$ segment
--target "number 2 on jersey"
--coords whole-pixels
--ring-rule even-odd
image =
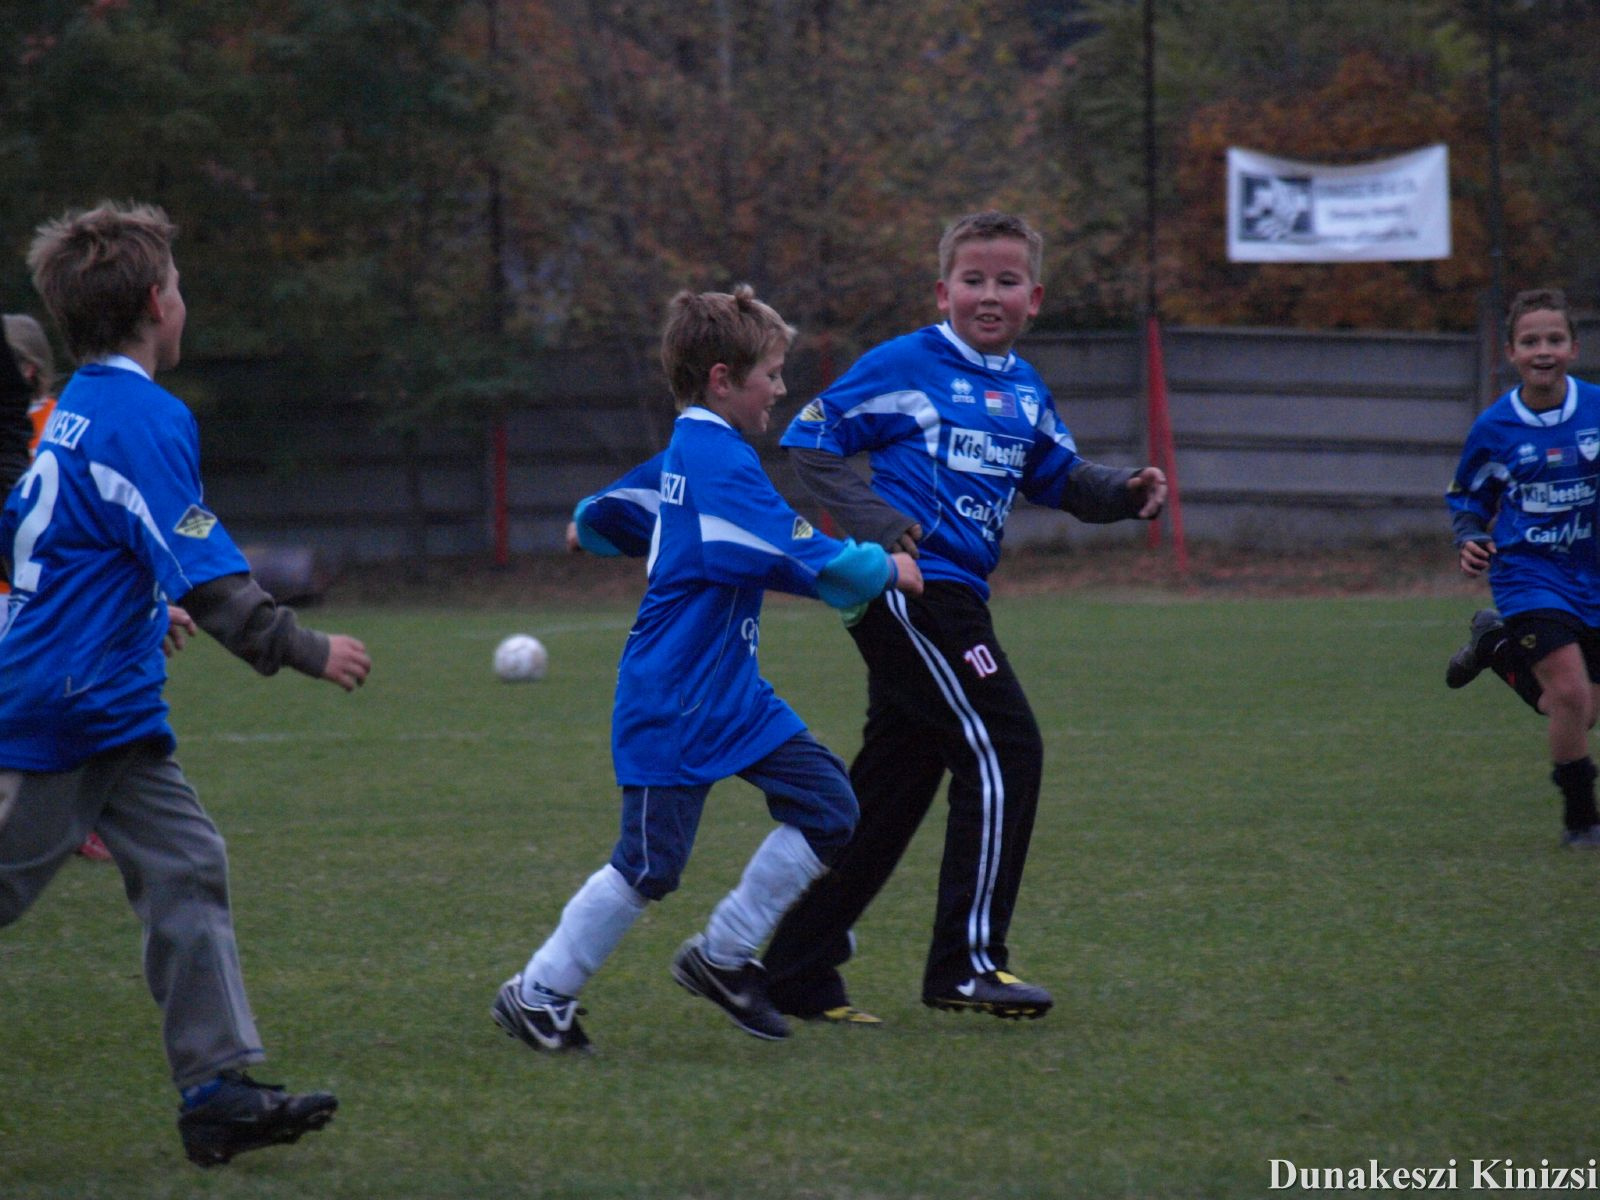
[[[51,521],[59,490],[59,464],[55,455],[47,451],[38,457],[17,485],[24,503],[36,496],[34,505],[20,523],[15,536],[13,562],[13,586],[19,591],[37,591],[41,575],[41,566],[31,559],[38,538]]]

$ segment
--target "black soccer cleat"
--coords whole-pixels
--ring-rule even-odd
[[[1446,673],[1446,685],[1452,689],[1458,689],[1472,682],[1488,664],[1491,647],[1485,643],[1491,636],[1499,634],[1505,627],[1499,613],[1492,609],[1484,609],[1475,613],[1471,619],[1469,639],[1449,660]]]
[[[1044,1016],[1054,1004],[1050,993],[1043,988],[1028,984],[1005,971],[991,970],[976,976],[941,993],[925,994],[923,1000],[925,1005],[943,1010],[980,1012],[1006,1019],[1036,1019]]]
[[[1561,836],[1560,843],[1561,847],[1574,848],[1600,849],[1600,824],[1596,824],[1584,829],[1565,829]]]
[[[278,1144],[294,1143],[305,1133],[323,1129],[332,1119],[339,1103],[332,1093],[288,1094],[280,1085],[260,1083],[241,1071],[223,1072],[220,1088],[199,1105],[181,1110],[177,1124],[188,1159],[204,1168],[225,1164],[238,1154]]]
[[[694,995],[708,999],[720,1007],[738,1027],[750,1035],[767,1040],[782,1040],[789,1036],[790,1028],[767,995],[765,969],[758,960],[752,959],[738,967],[726,968],[713,964],[705,954],[703,935],[697,934],[684,942],[674,957],[671,970],[674,980]]]
[[[490,1010],[492,1019],[510,1036],[518,1039],[537,1051],[555,1052],[570,1051],[589,1052],[592,1044],[576,1018],[584,1012],[574,997],[559,997],[552,993],[548,1002],[530,1006],[522,999],[521,986],[522,978],[520,974],[505,982]]]

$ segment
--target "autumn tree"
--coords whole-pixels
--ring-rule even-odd
[[[1471,329],[1478,323],[1493,271],[1487,233],[1487,142],[1476,77],[1441,82],[1430,65],[1361,53],[1343,60],[1325,86],[1276,100],[1228,100],[1204,107],[1190,119],[1179,151],[1175,181],[1178,201],[1168,225],[1159,269],[1164,309],[1175,320],[1191,323],[1238,323],[1318,328]],[[1403,152],[1439,141],[1450,148],[1452,255],[1436,261],[1329,264],[1239,264],[1224,259],[1226,148],[1241,145],[1307,161],[1350,161]],[[1508,237],[1518,272],[1537,276],[1552,266],[1551,245],[1536,221],[1534,199],[1521,186],[1510,187],[1505,202]],[[1523,106],[1512,105],[1505,120],[1526,151],[1541,152]]]

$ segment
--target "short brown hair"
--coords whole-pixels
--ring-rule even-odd
[[[163,286],[172,264],[171,244],[178,231],[162,208],[148,204],[104,202],[89,211],[72,210],[38,227],[26,259],[34,284],[74,357],[83,359],[116,352],[137,335],[145,315],[145,302],[151,288]]]
[[[1534,311],[1556,311],[1565,318],[1569,336],[1576,340],[1576,332],[1567,298],[1562,290],[1553,288],[1540,288],[1520,292],[1513,299],[1508,309],[1505,326],[1505,345],[1513,345],[1517,322],[1524,316]]]
[[[1026,243],[1030,274],[1034,283],[1042,283],[1043,237],[1021,217],[994,210],[988,210],[960,217],[946,229],[939,243],[939,270],[941,279],[948,278],[957,247],[965,241],[1015,238]]]
[[[751,370],[775,345],[790,346],[797,333],[773,308],[757,299],[750,285],[738,285],[732,293],[679,291],[670,301],[661,344],[661,361],[679,410],[704,398],[713,366],[725,363],[734,382],[742,383]]]
[[[34,317],[24,314],[4,314],[0,321],[3,325],[5,341],[20,363],[32,365],[35,370],[33,388],[36,395],[48,395],[53,389],[55,380],[54,355],[44,329]]]

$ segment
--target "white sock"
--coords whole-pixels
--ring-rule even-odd
[[[532,956],[522,974],[523,1000],[532,1003],[537,1001],[531,990],[534,984],[562,995],[575,996],[604,962],[649,902],[629,885],[609,863],[590,876],[565,906],[558,927]]]
[[[784,824],[770,834],[752,856],[738,885],[714,909],[705,932],[705,953],[718,966],[737,966],[754,958],[781,918],[825,868],[798,829]]]

